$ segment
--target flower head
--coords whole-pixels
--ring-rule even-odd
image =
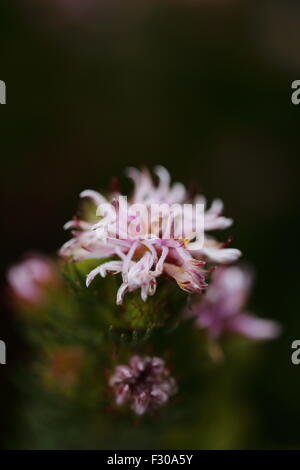
[[[41,255],[32,255],[23,261],[10,267],[7,274],[7,278],[11,289],[15,297],[20,300],[24,300],[32,304],[36,304],[40,302],[43,296],[45,287],[56,281],[56,275],[49,259]]]
[[[206,329],[213,338],[217,338],[226,332],[237,333],[252,339],[270,339],[276,337],[280,332],[280,327],[276,322],[269,320],[258,318],[244,310],[244,308],[249,297],[252,281],[252,277],[249,271],[236,266],[222,268],[217,268],[212,277],[212,281],[204,297],[185,312],[187,315],[195,318],[197,326],[201,328]]]
[[[114,192],[107,198],[92,190],[83,191],[80,197],[89,198],[94,204],[98,218],[89,221],[76,218],[66,224],[65,228],[72,228],[73,238],[62,246],[60,255],[69,260],[77,261],[89,258],[101,259],[109,257],[113,259],[101,264],[87,275],[87,287],[97,275],[104,277],[109,273],[122,275],[122,282],[117,295],[117,303],[121,305],[125,293],[140,289],[143,301],[155,293],[158,277],[164,274],[174,279],[183,290],[197,294],[207,287],[205,276],[205,264],[209,261],[223,264],[233,262],[242,254],[236,249],[226,248],[211,237],[204,236],[204,231],[224,229],[231,225],[232,220],[222,216],[223,203],[216,199],[208,210],[204,210],[207,202],[201,195],[190,201],[184,185],[177,183],[171,185],[169,172],[159,165],[155,170],[158,181],[156,185],[148,171],[130,168],[127,172],[134,184],[133,194],[128,202],[126,197]],[[203,208],[203,214],[199,209]]]
[[[109,384],[112,388],[116,398],[116,402],[119,406],[130,402],[132,410],[137,414],[142,415],[148,411],[158,408],[167,402],[169,398],[177,392],[177,388],[175,380],[171,377],[169,372],[166,368],[163,360],[157,357],[147,357],[133,356],[129,361],[128,365],[118,365],[115,369],[113,374],[109,380]]]

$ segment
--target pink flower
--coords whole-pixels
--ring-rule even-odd
[[[153,410],[163,405],[168,401],[169,397],[173,395],[177,392],[177,388],[175,380],[170,376],[170,372],[166,368],[163,360],[157,357],[148,357],[132,356],[128,365],[118,365],[115,369],[113,374],[109,380],[109,384],[112,388],[116,398],[117,405],[123,405],[127,403],[131,403],[131,408],[137,415],[143,415],[145,412]]]
[[[247,270],[234,266],[235,267],[217,268],[212,277],[212,281],[204,297],[185,312],[187,316],[195,317],[197,326],[207,330],[212,337],[217,338],[226,332],[237,333],[252,339],[271,339],[277,337],[280,332],[280,327],[278,323],[273,321],[259,318],[243,310],[249,297],[252,281],[252,277]]]
[[[11,266],[7,274],[7,278],[11,289],[14,295],[17,299],[24,300],[32,304],[39,303],[42,299],[45,287],[56,280],[56,275],[53,270],[51,263],[47,258],[40,255],[34,255],[29,257],[22,262],[18,264]]]
[[[78,17],[82,14],[86,12],[92,11],[97,5],[97,0],[31,0],[32,4],[40,7],[40,11],[45,14],[46,13],[57,12],[61,12],[66,14],[72,17]]]
[[[77,261],[89,258],[101,259],[109,257],[113,259],[100,265],[87,275],[87,287],[97,275],[104,277],[109,273],[122,275],[122,282],[117,295],[117,303],[121,305],[125,293],[141,288],[141,296],[144,301],[156,291],[158,277],[165,274],[174,279],[183,290],[192,293],[200,293],[206,286],[204,265],[209,261],[224,264],[237,260],[241,253],[236,249],[226,248],[211,237],[204,236],[204,230],[212,230],[225,229],[231,225],[232,220],[222,216],[223,205],[220,200],[215,200],[210,208],[203,213],[203,225],[197,224],[198,218],[197,207],[206,205],[205,199],[200,195],[192,201],[189,200],[185,187],[180,183],[170,184],[170,176],[166,169],[160,166],[154,170],[158,178],[158,184],[154,183],[148,171],[130,168],[127,173],[134,183],[134,191],[128,203],[124,196],[114,193],[107,198],[92,190],[83,191],[80,197],[89,198],[93,203],[98,216],[89,221],[76,218],[66,224],[64,228],[73,228],[73,238],[62,246],[59,254],[68,260]]]

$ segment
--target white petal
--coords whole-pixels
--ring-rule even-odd
[[[162,189],[168,189],[170,184],[170,175],[166,168],[162,166],[159,165],[154,168],[154,170],[156,174],[159,178],[159,187]]]
[[[208,218],[205,214],[204,225],[204,229],[205,231],[212,230],[220,230],[225,229],[229,227],[233,224],[233,220],[231,218],[212,216],[208,216]]]
[[[186,197],[186,190],[184,185],[180,183],[174,183],[170,191],[167,199],[169,204],[178,203],[183,203],[183,202]]]
[[[242,254],[240,250],[232,248],[225,248],[207,247],[203,247],[200,253],[208,257],[209,259],[218,263],[224,264],[231,263],[237,260],[241,255]]]
[[[218,199],[214,199],[209,210],[206,212],[209,213],[219,215],[222,213],[224,206],[224,205],[222,200],[217,198]]]
[[[259,318],[252,315],[246,314],[240,314],[231,320],[230,325],[230,330],[234,331],[247,337],[253,339],[262,340],[267,339],[271,339],[275,338],[279,336],[281,331],[281,326],[275,321],[264,319]]]
[[[124,283],[123,283],[118,290],[117,295],[117,305],[121,305],[123,302],[123,298],[125,294],[128,289],[128,284]]]
[[[89,286],[95,277],[100,273],[101,267],[102,266],[98,266],[98,267],[94,269],[87,275],[86,282],[86,286],[89,287]]]
[[[99,274],[103,277],[105,277],[107,273],[107,272],[111,272],[115,274],[120,273],[122,269],[123,263],[123,261],[111,261],[101,265],[99,268]]]

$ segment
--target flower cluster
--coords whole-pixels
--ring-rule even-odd
[[[252,339],[270,339],[279,335],[280,331],[279,325],[273,321],[259,318],[243,310],[249,297],[252,281],[252,276],[249,270],[243,269],[237,266],[231,266],[226,268],[218,268],[213,274],[212,281],[203,298],[196,302],[190,308],[186,310],[185,314],[196,319],[196,323],[198,327],[207,330],[212,338],[218,338],[225,333],[236,333]]]
[[[159,183],[155,184],[148,171],[130,168],[127,172],[134,184],[134,189],[128,205],[129,209],[125,211],[120,201],[120,194],[115,192],[106,198],[94,190],[82,191],[81,197],[91,199],[95,206],[95,213],[101,216],[100,220],[95,217],[93,221],[75,218],[65,225],[65,229],[72,229],[73,238],[63,245],[59,254],[68,260],[77,261],[92,258],[101,260],[108,257],[113,260],[102,263],[87,275],[87,287],[97,275],[104,277],[109,273],[122,275],[122,283],[117,294],[117,304],[122,304],[125,293],[141,288],[141,296],[144,301],[156,292],[157,278],[163,274],[173,278],[184,291],[191,293],[199,293],[207,287],[205,265],[209,262],[225,264],[235,261],[241,254],[239,250],[227,247],[205,233],[212,230],[224,229],[232,225],[232,220],[222,216],[223,206],[221,200],[215,200],[209,209],[206,208],[206,202],[204,196],[197,196],[191,200],[185,187],[179,183],[171,185],[169,172],[161,166],[154,168]],[[196,222],[196,205],[204,205],[203,226],[199,228]],[[170,219],[170,214],[163,211],[151,211],[152,206],[162,205],[166,208],[176,206]],[[116,219],[109,216],[116,214],[118,227],[122,229],[122,233],[115,231]],[[163,228],[167,225],[170,229],[166,238]],[[180,209],[189,203],[189,210],[185,211]],[[142,213],[136,209],[136,205],[145,209]],[[178,227],[182,227],[181,236],[177,235]],[[145,225],[145,211],[147,215],[147,222]]]
[[[217,198],[208,209],[204,196],[199,195],[192,198],[181,183],[172,184],[167,170],[160,166],[155,168],[155,178],[146,170],[129,169],[127,173],[133,182],[133,193],[128,199],[117,190],[105,197],[96,191],[84,190],[80,196],[88,200],[90,210],[66,223],[64,228],[72,230],[72,238],[61,247],[60,254],[65,260],[75,262],[90,259],[97,259],[97,267],[87,274],[86,282],[87,288],[97,275],[120,274],[122,281],[117,293],[117,305],[122,304],[125,293],[140,290],[143,301],[156,292],[158,277],[165,276],[174,279],[182,290],[195,295],[190,306],[180,313],[182,317],[192,318],[198,327],[205,330],[215,341],[227,333],[236,333],[252,339],[269,339],[278,336],[281,328],[276,322],[256,317],[245,309],[252,283],[252,276],[249,270],[232,264],[241,256],[240,251],[217,241],[209,232],[227,228],[232,224],[232,220],[223,216],[223,203]],[[117,405],[129,405],[136,414],[141,415],[152,411],[165,404],[177,391],[176,382],[166,367],[163,358],[133,355],[127,364],[117,365],[109,379],[109,385],[113,392]],[[33,256],[10,268],[8,275],[10,287],[16,299],[25,301],[31,307],[38,305],[50,284],[60,285],[50,261],[43,256]],[[84,366],[85,357],[79,345],[56,348],[43,375],[46,385],[58,385],[68,393],[79,383],[81,370]]]
[[[130,403],[133,411],[138,415],[142,415],[147,411],[153,410],[161,406],[167,402],[170,397],[176,393],[177,389],[175,380],[170,376],[170,372],[166,368],[163,360],[157,357],[147,357],[133,356],[129,361],[128,365],[118,365],[115,369],[113,375],[110,377],[109,384],[112,388],[118,405]]]

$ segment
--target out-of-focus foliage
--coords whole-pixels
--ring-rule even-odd
[[[140,448],[185,447],[209,448],[222,447],[226,448],[242,441],[245,432],[249,432],[249,420],[244,418],[252,415],[250,405],[238,402],[237,393],[246,387],[248,380],[246,371],[251,363],[255,348],[248,343],[237,339],[226,342],[220,345],[214,344],[189,321],[183,320],[179,313],[185,301],[185,295],[175,286],[167,282],[150,301],[144,303],[136,293],[130,295],[122,307],[115,306],[116,282],[110,277],[96,281],[88,290],[85,285],[85,272],[94,266],[94,261],[85,262],[62,265],[65,283],[48,293],[47,299],[39,306],[24,309],[19,312],[26,340],[32,349],[32,358],[26,369],[18,370],[15,378],[25,397],[21,421],[24,434],[19,445],[23,448],[128,448],[132,446]],[[119,408],[114,403],[114,398],[107,382],[116,364],[124,363],[135,353],[143,355],[157,355],[165,359],[178,383],[179,393],[164,407],[149,416],[137,417],[126,407]],[[207,422],[212,413],[216,418],[216,428],[208,429]],[[217,361],[222,346],[227,357],[226,361]],[[236,422],[230,419],[233,412],[238,418]]]

